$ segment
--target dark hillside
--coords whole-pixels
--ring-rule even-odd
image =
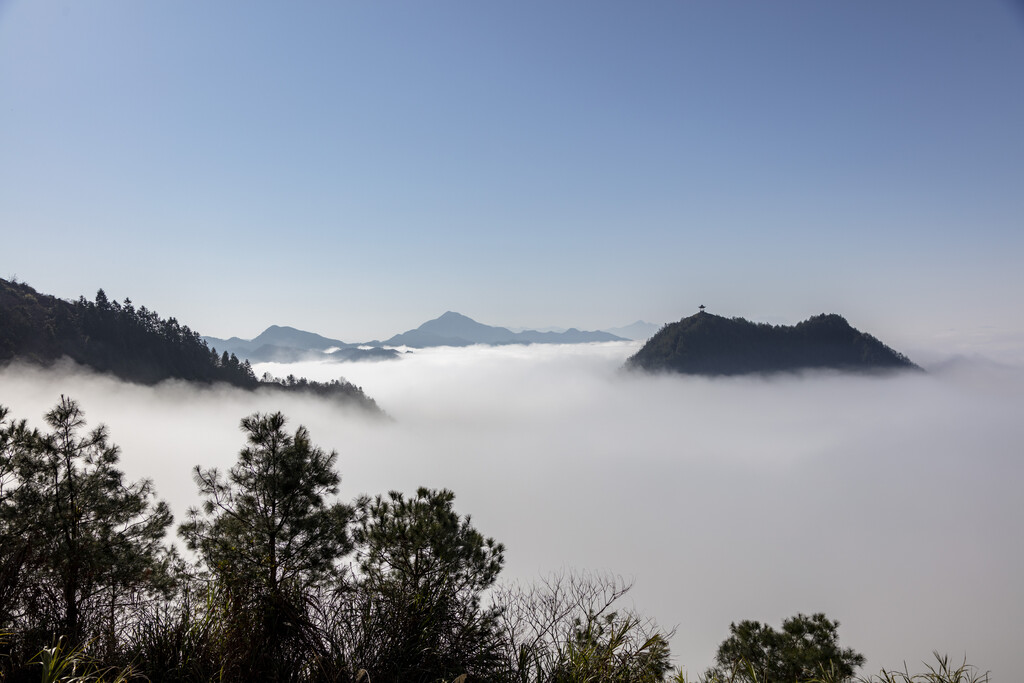
[[[0,279],[0,366],[15,360],[48,366],[64,357],[103,374],[109,374],[129,382],[151,385],[166,380],[175,379],[208,384],[218,382],[246,389],[268,388],[272,390],[296,391],[334,397],[347,402],[352,401],[372,410],[378,410],[375,402],[354,385],[343,381],[320,383],[292,378],[288,381],[257,380],[248,361],[240,361],[235,354],[211,349],[198,333],[173,318],[164,319],[144,306],[136,309],[128,298],[122,303],[109,300],[101,289],[94,302],[82,297],[72,302],[38,292],[28,285]]]
[[[846,371],[879,371],[918,368],[907,357],[893,350],[872,336],[854,329],[841,315],[822,314],[792,326],[776,326],[702,312],[663,327],[627,363],[627,367],[652,371],[672,371],[689,374],[712,375],[730,375],[795,371],[805,369],[834,369]]]
[[[136,309],[128,298],[122,303],[110,301],[101,289],[92,303],[82,297],[72,303],[37,291],[27,285],[0,280],[0,363],[18,359],[45,365],[64,357],[102,373],[110,374],[131,382],[150,384],[173,378],[200,382],[224,382],[236,386],[250,388],[259,385],[250,367],[233,356],[217,356],[202,340],[199,335],[173,318],[163,319],[156,313],[143,307]]]

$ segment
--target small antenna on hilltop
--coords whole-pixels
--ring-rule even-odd
[[[705,309],[705,307],[703,304],[699,306],[699,311],[700,313],[704,313]]]

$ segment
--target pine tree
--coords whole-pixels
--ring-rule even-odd
[[[172,556],[161,540],[172,519],[167,503],[157,502],[149,479],[127,484],[118,468],[119,448],[110,443],[106,428],[102,425],[84,435],[85,415],[74,400],[62,396],[56,407],[45,415],[51,432],[23,437],[10,463],[14,484],[2,507],[2,526],[31,539],[31,554],[25,561],[19,612],[26,616],[21,628],[68,638],[73,644],[97,637],[112,639],[122,606],[142,593],[165,590],[169,583],[168,565]]]
[[[467,673],[471,680],[494,680],[502,669],[500,640],[497,626],[498,610],[481,605],[482,593],[493,585],[503,564],[504,546],[480,534],[472,525],[469,517],[460,517],[453,509],[454,494],[450,491],[421,488],[410,499],[393,490],[386,497],[362,498],[357,502],[357,520],[353,534],[357,547],[359,576],[349,609],[349,625],[355,629],[353,663],[367,670],[374,681],[421,682],[452,679]]]
[[[270,680],[288,678],[311,649],[316,636],[306,612],[310,594],[339,575],[339,559],[351,549],[346,527],[352,510],[344,504],[328,499],[336,494],[340,479],[334,469],[338,455],[313,446],[307,430],[300,426],[292,436],[284,431],[286,420],[281,413],[249,415],[240,422],[249,444],[240,451],[237,463],[224,475],[216,469],[195,468],[194,477],[204,501],[202,509],[191,508],[188,520],[179,529],[189,548],[197,552],[212,582],[222,593],[236,669],[231,674],[243,678]]]
[[[855,669],[864,664],[864,656],[849,648],[841,648],[838,643],[838,622],[830,620],[821,612],[810,616],[799,614],[784,620],[780,632],[761,622],[746,620],[730,626],[731,635],[720,645],[716,655],[717,673],[722,677],[733,676],[732,680],[762,683],[789,683],[795,681],[809,681],[827,673],[833,675],[835,680],[844,681],[852,679]]]

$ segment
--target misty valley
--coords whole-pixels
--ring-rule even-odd
[[[1023,0],[523,2],[0,0],[0,683],[1006,683],[1021,680],[1024,598],[1024,269]]]
[[[4,281],[0,351],[30,340],[37,357],[8,353],[0,373],[0,405],[5,406],[0,477],[0,610],[4,676],[23,681],[64,665],[93,680],[160,680],[579,681],[986,680],[1011,676],[1024,556],[1017,542],[1024,371],[976,359],[878,373],[823,366],[778,372],[640,372],[624,367],[647,347],[644,340],[531,343],[422,344],[370,362],[324,357],[337,339],[311,355],[262,348],[262,361],[247,358],[242,346],[216,353],[196,333],[128,303],[54,300]],[[888,349],[835,315],[785,329],[696,312],[654,335],[682,363],[698,363],[690,349],[725,346],[722,329],[741,341],[822,334],[863,360]],[[945,678],[917,678],[932,668]]]

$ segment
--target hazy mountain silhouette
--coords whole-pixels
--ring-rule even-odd
[[[659,331],[661,326],[640,320],[622,327],[609,328],[604,331],[617,336],[632,340],[639,341],[647,340]]]
[[[376,348],[370,349],[359,349],[360,344],[348,343],[291,327],[272,325],[250,341],[236,337],[225,339],[210,337],[202,338],[212,347],[233,353],[254,363],[261,362],[294,362],[303,360],[328,358],[339,361],[383,360],[396,358],[400,355],[393,350]]]
[[[332,347],[351,347],[356,345],[343,342],[339,340],[327,338],[315,333],[299,330],[293,327],[272,325],[250,342],[256,345],[270,345],[321,350],[325,350]]]
[[[426,322],[417,328],[394,336],[380,343],[385,346],[406,346],[417,348],[444,346],[467,346],[475,344],[498,345],[544,343],[578,343],[616,341],[622,341],[623,338],[602,331],[582,331],[572,328],[563,332],[541,332],[533,330],[514,332],[507,328],[485,325],[459,313],[449,311],[437,318]]]
[[[794,371],[805,369],[833,369],[845,371],[880,371],[919,368],[906,357],[890,348],[871,335],[856,330],[841,316],[834,314],[820,314],[794,326],[775,326],[701,312],[665,326],[650,339],[626,364],[628,368],[705,375],[729,375]]]
[[[495,345],[545,343],[553,344],[622,341],[623,337],[601,331],[583,331],[573,328],[559,332],[530,330],[514,332],[507,328],[485,325],[459,313],[450,311],[437,318],[424,323],[417,328],[394,336],[384,341],[377,340],[361,343],[350,343],[285,326],[272,325],[254,339],[203,337],[207,343],[218,350],[225,350],[251,362],[291,362],[326,357],[341,361],[382,360],[398,358],[400,354],[391,347],[404,346],[415,348],[446,346],[462,347],[476,344]]]

